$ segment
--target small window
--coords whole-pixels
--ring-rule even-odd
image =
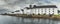
[[[45,11],[46,13],[46,10]]]
[[[49,12],[50,12],[50,11],[49,10]]]
[[[54,11],[53,10],[53,12],[54,12]]]

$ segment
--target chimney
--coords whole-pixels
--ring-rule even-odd
[[[29,5],[30,8],[32,8],[32,5]]]
[[[35,7],[36,7],[36,5],[32,6]]]

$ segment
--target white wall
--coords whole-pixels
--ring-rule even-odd
[[[46,8],[46,14],[49,14],[49,8]]]
[[[40,14],[45,14],[43,13],[50,14],[48,13],[53,14],[53,8],[50,8],[50,12],[49,13],[49,8],[41,8],[37,8],[35,9],[30,9],[30,12],[28,9],[27,12],[29,14],[34,14],[32,13],[37,14],[38,14],[38,11],[39,11]],[[57,8],[54,8],[54,14],[59,14],[57,12]],[[46,13],[45,10],[45,9],[46,9]],[[34,11],[36,10],[36,12]],[[40,10],[38,10],[38,9],[39,9]],[[42,11],[43,11],[43,12],[42,13]]]
[[[57,10],[59,9],[55,8],[54,10],[54,14],[58,14],[58,11]]]

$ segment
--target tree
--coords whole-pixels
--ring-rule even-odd
[[[38,15],[40,15],[39,12]]]
[[[60,12],[60,10],[58,10],[58,15]]]
[[[33,14],[34,16],[34,13]]]
[[[46,15],[46,13],[42,14],[45,15]]]

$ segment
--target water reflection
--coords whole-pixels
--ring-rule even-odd
[[[49,19],[45,19],[35,18],[28,18],[16,17],[6,16],[0,15],[0,24],[60,24],[60,21],[56,20]]]

